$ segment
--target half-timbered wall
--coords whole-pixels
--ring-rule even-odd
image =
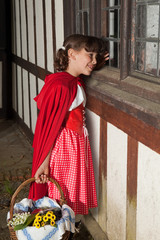
[[[37,116],[37,110],[36,105],[33,99],[40,91],[43,85],[43,81],[47,73],[54,72],[54,57],[56,49],[56,45],[62,44],[63,38],[63,17],[58,15],[59,9],[62,9],[62,1],[40,0],[41,1],[31,0],[11,0],[12,8],[12,85],[12,104],[15,115],[20,123],[24,126],[28,135],[35,133],[34,132]],[[58,24],[54,25],[56,21]]]
[[[108,236],[109,240],[115,239],[120,240],[132,240],[159,239],[160,232],[159,227],[160,222],[159,217],[159,212],[160,196],[159,192],[160,170],[160,144],[159,146],[160,131],[123,112],[96,98],[96,97],[92,92],[92,95],[88,95],[88,101],[87,106],[89,110],[87,111],[88,119],[88,125],[90,136],[95,169],[100,171],[95,171],[96,181],[99,200],[99,206],[96,211],[92,211],[97,221],[103,230]]]
[[[90,84],[87,88],[88,101],[87,104],[87,122],[92,150],[99,207],[91,211],[92,215],[99,225],[104,233],[108,236],[109,240],[159,240],[160,232],[160,213],[159,209],[160,203],[160,193],[159,189],[160,175],[160,130],[156,129],[150,125],[140,120],[128,113],[120,109],[121,101],[114,105],[109,98],[99,97],[99,93],[96,93],[96,88]],[[14,113],[19,123],[27,135],[32,139],[37,117],[37,108],[33,98],[40,92],[46,74],[54,71],[53,64],[56,50],[61,46],[64,38],[63,15],[63,0],[12,0],[12,105]],[[2,65],[0,61],[0,83],[2,74]],[[90,228],[91,234],[93,229]]]

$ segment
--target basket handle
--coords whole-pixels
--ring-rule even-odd
[[[33,178],[30,178],[22,183],[16,190],[13,195],[11,199],[10,208],[10,220],[12,220],[13,216],[13,210],[16,198],[16,197],[18,194],[22,189],[24,187],[30,183],[35,181],[35,180],[34,176]],[[58,182],[55,180],[49,177],[48,180],[55,184],[58,189],[60,193],[60,203],[61,207],[65,202],[66,204],[66,202],[63,191],[62,190]]]

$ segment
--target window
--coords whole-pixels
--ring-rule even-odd
[[[147,74],[151,74],[155,76],[159,77],[160,71],[160,62],[159,64],[160,56],[160,1],[158,0],[137,0],[136,3],[136,20],[135,41],[135,61],[134,66],[137,71]]]
[[[106,37],[106,38],[108,41],[108,48],[110,55],[109,66],[118,67],[118,69],[120,65],[119,63],[120,43],[120,0],[109,0],[111,1],[102,0],[101,3],[101,36]]]
[[[68,21],[65,24],[66,34],[79,33],[105,37],[107,41],[110,58],[108,65],[120,69],[120,78],[125,79],[128,75],[136,72],[142,74],[144,78],[148,75],[155,77],[159,77],[160,73],[160,0],[91,0],[64,0],[64,9],[68,8],[73,13],[70,19],[64,18]]]
[[[75,1],[76,5],[76,33],[81,33],[87,35],[91,34],[90,33],[89,20],[89,0],[81,0],[83,1],[78,0],[77,2],[77,0]]]

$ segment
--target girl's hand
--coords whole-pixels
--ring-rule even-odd
[[[38,183],[43,184],[47,182],[48,182],[49,168],[48,166],[46,167],[43,166],[43,163],[38,169],[35,175],[35,182]]]
[[[108,53],[104,55],[104,63],[109,60],[109,53]]]
[[[108,62],[109,58],[109,53],[107,52],[106,54],[105,52],[103,56],[98,55],[100,56],[97,56],[97,64],[95,68],[95,70],[98,70],[103,67],[107,60]]]
[[[41,165],[36,172],[34,178],[35,176],[35,182],[37,183],[42,183],[40,184],[45,183],[49,182],[48,181],[49,171],[49,163],[50,155],[51,151],[50,151],[43,163]]]
[[[107,53],[109,52],[105,53],[103,57],[101,57],[101,63],[100,63],[102,67],[106,62],[107,61],[109,60],[109,53]]]

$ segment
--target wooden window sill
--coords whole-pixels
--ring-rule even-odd
[[[135,76],[129,76],[124,80],[120,82],[120,77],[119,70],[113,68],[105,67],[99,71],[95,71],[90,78],[85,79],[86,85],[87,94],[93,96],[98,99],[126,113],[154,127],[155,128],[160,129],[160,86],[159,84],[140,79]]]

